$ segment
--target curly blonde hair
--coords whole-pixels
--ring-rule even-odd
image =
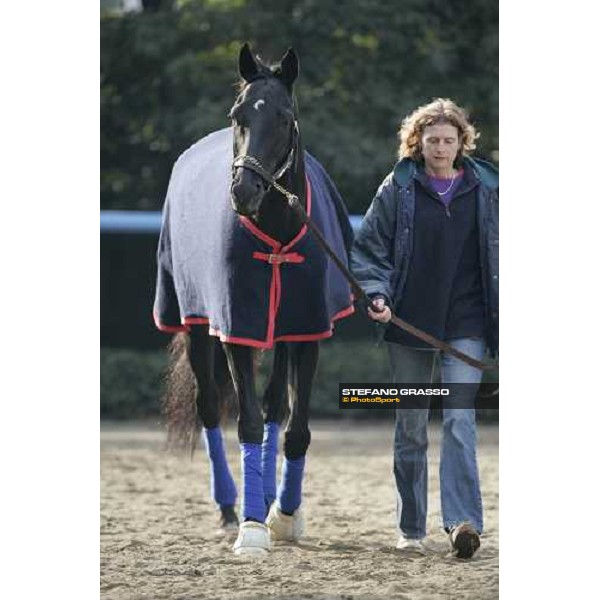
[[[469,121],[466,111],[451,100],[446,98],[436,98],[430,103],[417,108],[403,120],[398,133],[400,144],[398,151],[399,159],[407,157],[417,160],[422,158],[421,140],[425,127],[433,125],[447,123],[456,127],[458,131],[460,146],[457,159],[473,151],[476,147],[475,141],[480,135]]]

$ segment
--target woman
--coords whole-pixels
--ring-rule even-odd
[[[419,107],[403,121],[400,130],[399,162],[381,184],[360,228],[352,253],[352,268],[358,280],[381,311],[368,313],[375,322],[388,323],[392,309],[399,317],[478,360],[482,359],[487,348],[493,357],[498,352],[498,171],[490,164],[469,157],[478,134],[463,110],[449,99],[437,99],[429,104]],[[480,545],[479,537],[483,529],[482,508],[476,456],[476,432],[474,403],[477,385],[460,386],[444,406],[440,474],[440,482],[443,523],[457,556],[469,559]],[[425,553],[427,502],[427,431],[428,409],[397,409],[394,450],[394,471],[398,494],[398,524],[400,535],[397,548]],[[385,332],[393,381],[398,384],[431,382],[437,350],[390,324]],[[443,352],[440,361],[442,383],[479,384],[482,372]]]

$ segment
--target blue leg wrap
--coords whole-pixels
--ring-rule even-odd
[[[209,457],[211,469],[211,493],[214,500],[220,507],[231,506],[235,506],[237,495],[236,487],[227,463],[221,429],[218,426],[210,429],[204,428],[203,433],[203,437],[206,449]]]
[[[274,422],[268,422],[264,424],[264,434],[262,446],[262,466],[265,506],[269,507],[276,497],[276,471],[278,447],[278,439],[280,427],[278,423]]]
[[[284,459],[281,484],[278,491],[279,504],[283,512],[291,514],[300,506],[302,494],[302,484],[305,462],[305,456],[292,460]]]
[[[262,450],[260,444],[248,443],[245,442],[240,444],[242,459],[242,476],[244,492],[243,497],[241,514],[243,519],[252,518],[262,523],[265,519],[265,506],[261,459],[262,461]]]

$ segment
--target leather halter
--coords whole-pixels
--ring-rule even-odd
[[[280,179],[292,166],[295,152],[297,151],[298,145],[299,132],[297,120],[294,118],[294,127],[292,135],[292,141],[289,151],[285,160],[279,168],[272,175],[267,171],[256,157],[249,155],[239,155],[233,159],[232,169],[239,168],[246,168],[253,171],[263,178],[269,185],[275,187],[281,192],[282,187],[277,184],[276,180]]]

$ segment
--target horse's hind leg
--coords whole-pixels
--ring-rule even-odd
[[[221,511],[221,527],[225,530],[237,530],[238,520],[235,511],[237,492],[235,484],[228,466],[220,423],[219,395],[214,373],[216,344],[220,343],[213,337],[209,336],[207,326],[192,326],[190,333],[189,360],[197,382],[197,401],[198,413],[204,426],[203,435],[210,462],[211,472],[211,489],[212,497]]]
[[[308,422],[309,402],[318,361],[319,347],[318,342],[289,343],[289,372],[290,416],[286,429],[284,447],[284,460],[280,485],[278,491],[276,504],[272,509],[267,520],[273,539],[297,541],[303,532],[304,526],[302,515],[299,510],[302,498],[302,482],[304,473],[305,457],[311,438]]]
[[[278,449],[278,441],[280,426],[285,414],[287,394],[288,350],[286,342],[278,342],[275,346],[272,373],[264,393],[263,404],[263,409],[265,421],[262,446],[262,466],[265,503],[267,513],[276,496],[276,469]]]

